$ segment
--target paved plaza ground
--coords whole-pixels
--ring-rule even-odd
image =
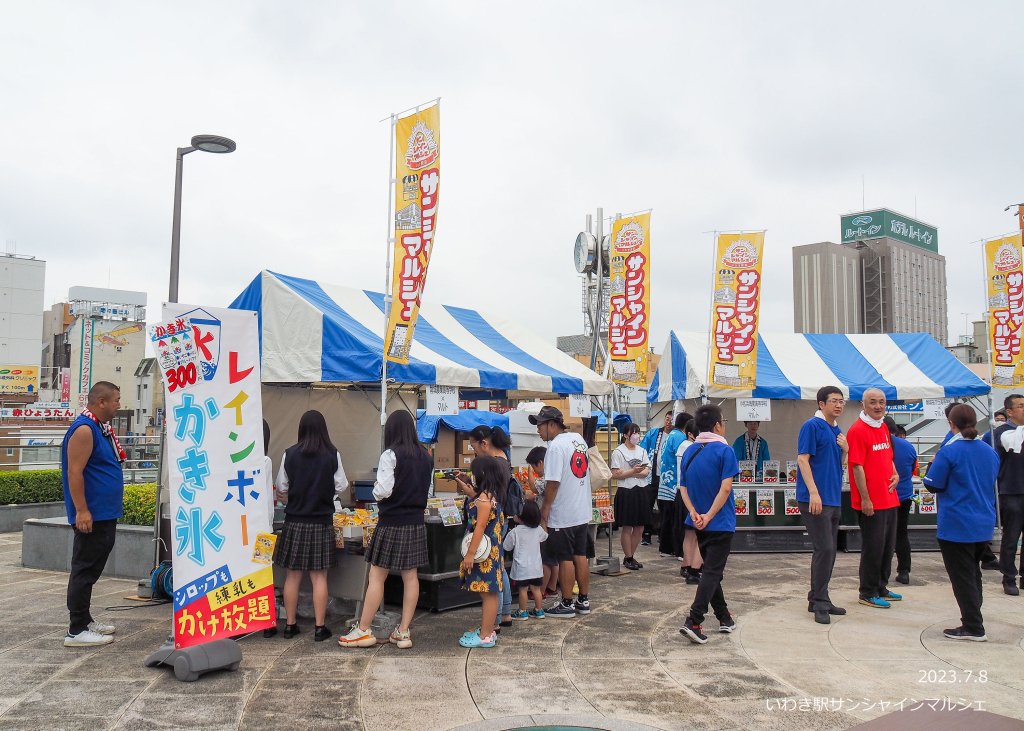
[[[856,555],[840,554],[831,595],[850,612],[827,626],[814,624],[805,603],[809,556],[798,554],[734,554],[727,569],[725,589],[739,628],[733,635],[719,634],[713,617],[705,624],[711,641],[696,647],[677,632],[694,592],[678,578],[677,563],[646,547],[638,556],[646,568],[620,577],[592,577],[593,614],[574,620],[531,620],[507,629],[495,649],[469,651],[458,646],[457,637],[479,622],[478,608],[419,615],[413,625],[414,648],[405,652],[388,645],[366,650],[341,650],[334,641],[314,644],[310,630],[294,639],[251,637],[241,641],[244,659],[239,672],[218,672],[193,683],[179,683],[168,670],[143,668],[142,659],[162,643],[169,627],[169,606],[116,610],[136,588],[131,580],[101,579],[92,600],[96,616],[119,626],[115,643],[102,648],[64,649],[66,574],[22,568],[20,532],[0,536],[0,729],[189,729],[319,728],[391,731],[406,729],[501,729],[557,722],[614,729],[845,729],[923,701],[936,706],[949,699],[1017,719],[1024,719],[1024,598],[1003,595],[997,573],[985,572],[986,643],[952,642],[941,637],[942,628],[959,625],[958,614],[938,553],[915,554],[911,586],[902,589],[906,600],[885,611],[856,604]],[[969,710],[957,727],[981,729]]]

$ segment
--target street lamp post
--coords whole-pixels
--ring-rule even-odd
[[[170,266],[168,302],[178,302],[181,202],[183,163],[183,156],[197,150],[218,154],[232,153],[236,148],[236,143],[231,139],[215,135],[196,135],[191,138],[191,146],[177,149],[172,226],[171,257]]]

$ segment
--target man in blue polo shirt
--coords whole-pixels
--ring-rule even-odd
[[[737,625],[728,608],[721,584],[736,527],[735,501],[731,484],[740,471],[736,455],[724,437],[724,420],[719,406],[706,404],[697,409],[695,419],[699,433],[694,445],[687,449],[680,461],[679,489],[688,514],[685,524],[696,529],[699,549],[703,559],[703,567],[693,603],[680,632],[696,644],[704,644],[708,639],[701,626],[710,604],[720,625],[720,633],[731,633]]]
[[[845,400],[843,392],[837,386],[824,386],[816,394],[818,412],[801,427],[798,438],[797,500],[803,520],[813,547],[808,598],[808,610],[814,613],[815,621],[822,624],[830,624],[830,615],[845,615],[847,610],[832,604],[829,594],[829,585],[837,553],[838,528],[840,524],[843,464],[848,450],[846,440],[837,422],[844,410]]]

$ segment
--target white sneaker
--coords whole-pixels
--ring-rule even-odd
[[[75,635],[67,634],[64,639],[64,647],[75,647],[98,646],[112,643],[114,638],[111,635],[103,634],[87,629]]]
[[[88,626],[88,630],[95,633],[103,635],[113,635],[116,631],[116,627],[113,625],[101,623],[102,622],[93,621]]]
[[[338,643],[341,647],[372,647],[377,645],[377,641],[374,635],[367,631],[363,631],[356,623],[347,634],[339,638]]]

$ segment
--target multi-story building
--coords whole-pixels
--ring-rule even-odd
[[[45,262],[34,257],[2,254],[0,258],[0,398],[5,402],[14,403],[37,400],[40,376],[40,342],[42,330],[45,272]]]
[[[139,363],[135,371],[136,408],[134,422],[134,432],[142,434],[156,434],[163,421],[164,410],[163,387],[161,381],[161,375],[155,358],[144,358]]]
[[[793,248],[794,283],[794,326],[799,333],[878,333],[927,332],[944,345],[948,338],[945,257],[938,254],[937,229],[886,208],[843,216],[841,244],[826,242]]]

